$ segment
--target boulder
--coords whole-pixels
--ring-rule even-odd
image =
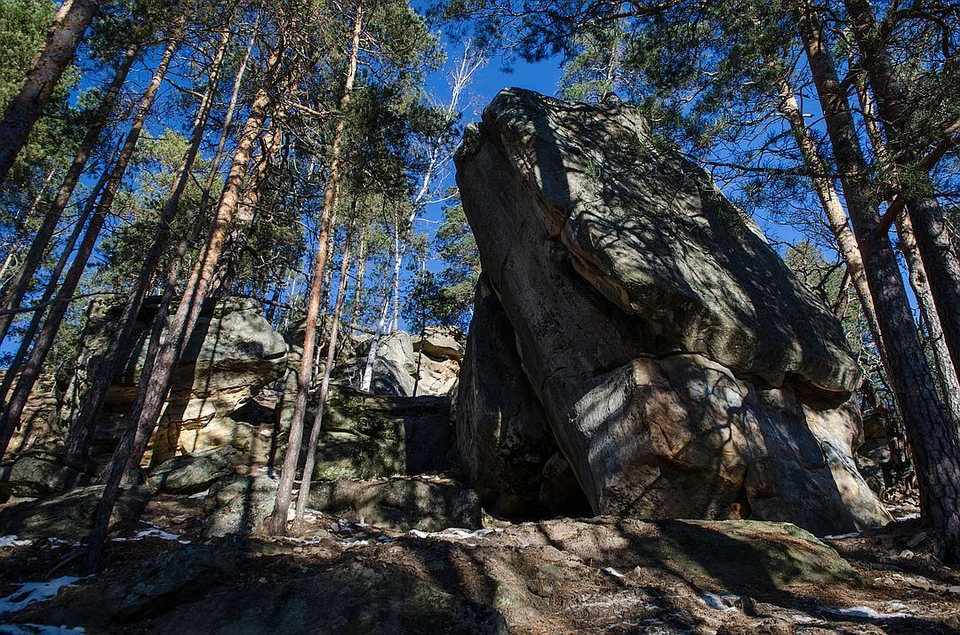
[[[819,585],[833,587],[845,584],[861,584],[862,580],[850,564],[833,549],[810,533],[789,523],[746,521],[723,521],[667,520],[655,522],[603,517],[585,521],[564,519],[518,525],[505,529],[502,540],[531,546],[550,545],[587,562],[603,562],[620,571],[628,571],[638,567],[645,570],[668,571],[682,579],[707,587],[762,591]]]
[[[96,508],[106,486],[89,486],[75,489],[67,494],[25,502],[0,510],[0,535],[16,535],[24,539],[37,539],[55,537],[76,542],[87,537],[92,529]],[[114,508],[110,523],[110,531],[130,528],[139,517],[151,495],[150,489],[139,486],[123,488]]]
[[[495,516],[518,519],[543,517],[573,511],[590,512],[576,479],[569,479],[558,489],[561,479],[554,477],[563,469],[558,465],[544,471],[549,460],[565,465],[565,460],[557,454],[557,446],[542,407],[523,372],[521,360],[515,348],[515,333],[485,277],[481,275],[478,285],[473,318],[459,385],[457,403],[459,432],[457,438],[461,467],[467,480],[475,487],[486,509]]]
[[[455,527],[475,529],[481,527],[481,516],[479,500],[475,492],[456,483],[431,480],[394,478],[383,482],[355,481],[321,481],[312,484],[309,497],[310,507],[322,511],[365,523],[402,530],[439,531],[446,528]]]
[[[428,327],[425,337],[413,336],[400,330],[382,336],[378,344],[371,379],[370,392],[376,395],[392,397],[433,396],[451,396],[459,374],[459,361],[462,357],[464,335],[455,327]],[[346,348],[354,353],[352,357],[344,355],[332,370],[331,379],[333,384],[348,387],[360,387],[373,337],[358,338]]]
[[[449,467],[448,454],[454,442],[454,431],[449,416],[449,401],[441,398],[393,398],[365,394],[349,389],[340,389],[331,393],[317,452],[317,460],[314,476],[318,478],[373,478],[397,475],[410,475],[443,471]]]
[[[455,433],[450,411],[450,400],[443,397],[394,397],[371,394],[340,386],[330,386],[313,476],[317,479],[366,479],[402,475],[414,475],[447,471],[453,467],[450,455],[455,443]],[[313,422],[318,398],[315,393],[310,396],[306,421]],[[281,440],[278,456],[283,457],[285,440]]]
[[[252,299],[230,297],[205,306],[173,378],[173,383],[160,424],[152,464],[156,465],[174,456],[178,446],[176,440],[183,428],[197,429],[212,423],[230,423],[229,415],[242,407],[265,386],[279,378],[286,367],[287,344],[263,317],[260,304]],[[135,397],[140,374],[146,354],[150,326],[158,308],[159,298],[148,298],[138,317],[137,324],[106,398],[103,417],[106,423],[128,413]],[[125,298],[111,296],[91,303],[81,341],[75,372],[67,392],[67,403],[82,393],[108,347]],[[60,415],[68,419],[73,411],[67,409]],[[110,451],[108,443],[101,451]]]
[[[272,633],[279,635],[312,632],[393,635],[445,633],[452,635],[506,635],[508,630],[502,615],[496,610],[443,592],[398,569],[359,564],[333,568],[308,577],[252,582],[211,595],[200,602],[181,607],[156,625],[153,632],[175,634],[239,634]]]
[[[65,493],[77,487],[89,485],[92,480],[91,476],[63,464],[57,455],[41,451],[30,451],[19,456],[11,466],[7,479],[12,496],[36,498]]]
[[[417,353],[417,370],[415,388],[416,396],[448,396],[453,393],[459,376],[460,368],[459,362],[452,359],[446,359],[438,360],[426,354]]]
[[[373,368],[371,390],[374,394],[400,397],[413,396],[416,370],[412,339],[408,333],[401,331],[397,331],[382,337],[379,343]]]
[[[437,360],[449,360],[460,361],[464,356],[466,337],[461,330],[453,326],[426,326],[423,336],[416,339],[412,345],[415,352],[421,352]]]
[[[220,478],[234,473],[235,467],[243,458],[239,450],[231,446],[227,446],[203,452],[178,456],[163,463],[154,469],[150,477],[150,483],[159,493],[188,495],[204,491]]]
[[[257,532],[274,508],[278,482],[270,477],[262,476],[233,475],[224,477],[214,483],[209,489],[205,499],[206,522],[202,535],[206,538],[211,538],[237,534],[243,537]]]
[[[754,223],[724,197],[704,171],[653,141],[645,120],[619,101],[597,105],[567,103],[520,89],[506,89],[485,109],[482,125],[469,127],[456,157],[458,185],[490,287],[512,329],[527,391],[540,403],[548,427],[594,512],[647,517],[721,518],[739,516],[790,521],[819,533],[840,533],[885,522],[890,519],[858,473],[850,456],[860,439],[859,412],[850,395],[862,378],[834,316],[800,283],[765,240]],[[477,409],[460,407],[458,425],[462,446],[479,445]]]
[[[273,425],[255,425],[229,417],[222,419],[215,419],[204,425],[185,425],[177,430],[174,438],[166,440],[168,448],[162,455],[173,453],[184,454],[195,454],[208,452],[216,449],[229,447],[241,453],[245,463],[263,465],[268,463]],[[155,440],[155,445],[161,442],[159,435]]]

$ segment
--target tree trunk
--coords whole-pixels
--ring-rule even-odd
[[[303,351],[297,384],[297,390],[275,506],[270,520],[269,531],[275,535],[284,534],[303,435],[303,426],[311,380],[318,318],[320,313],[322,281],[328,253],[327,249],[328,237],[331,231],[331,221],[336,207],[341,148],[345,131],[345,120],[356,76],[363,19],[363,2],[357,2],[354,20],[351,49],[343,92],[340,102],[340,119],[335,128],[331,151],[331,162],[324,194],[324,200],[310,295],[307,306],[306,327]]]
[[[50,183],[60,168],[55,164],[34,196],[28,209],[20,216],[11,218],[13,234],[3,241],[9,243],[3,265],[0,268],[0,297],[7,297],[14,279],[9,279],[3,281],[12,267],[17,267],[17,272],[14,272],[14,278],[18,275],[21,269],[16,262],[17,256],[28,239],[28,232],[27,223],[36,216],[37,210],[41,205]],[[0,337],[0,344],[2,344],[2,337]]]
[[[68,465],[83,466],[85,461],[87,445],[115,372],[120,362],[120,356],[128,342],[144,300],[148,293],[162,256],[169,244],[170,228],[175,220],[183,193],[189,181],[191,171],[201,145],[212,105],[216,96],[220,72],[229,40],[229,30],[225,30],[212,64],[207,88],[198,106],[188,147],[179,165],[177,175],[161,214],[156,230],[156,236],[146,255],[132,292],[124,307],[116,326],[107,351],[98,363],[93,381],[81,400],[78,413],[70,425],[65,445],[65,458]]]
[[[8,173],[25,143],[34,125],[41,115],[64,72],[72,60],[83,35],[99,11],[101,0],[68,0],[69,8],[64,12],[60,12],[18,93],[10,102],[0,123],[0,186],[4,183]]]
[[[75,247],[83,232],[87,221],[92,212],[95,200],[103,190],[109,176],[109,172],[105,172],[93,189],[84,206],[54,268],[50,273],[50,278],[40,299],[37,304],[30,322],[26,330],[21,336],[17,352],[8,367],[0,384],[0,403],[6,404],[8,392],[20,372],[21,367],[29,352],[35,336],[41,325],[49,303],[57,291],[62,273],[69,261]]]
[[[921,508],[943,553],[953,560],[960,555],[960,461],[949,421],[934,387],[934,379],[919,343],[899,269],[888,237],[875,235],[880,216],[867,197],[869,179],[852,115],[827,43],[822,39],[823,29],[819,15],[809,0],[801,0],[800,5],[800,34],[825,118],[825,122],[841,178],[841,182],[882,331],[886,336],[891,385],[901,408],[921,487]]]
[[[229,104],[225,116],[218,143],[205,184],[202,189],[198,215],[198,222],[205,217],[209,206],[213,189],[220,174],[220,167],[225,151],[226,144],[230,136],[230,128],[239,102],[240,92],[253,51],[257,35],[258,17],[244,55],[236,74]]]
[[[139,381],[138,392],[121,445],[107,466],[106,488],[98,508],[90,538],[90,550],[87,557],[87,569],[95,570],[106,537],[110,517],[122,482],[134,480],[139,472],[139,464],[158,420],[171,385],[173,373],[187,342],[192,334],[204,302],[208,296],[214,273],[238,205],[252,155],[273,102],[267,85],[275,78],[283,57],[283,49],[278,47],[271,55],[267,65],[267,81],[258,89],[234,151],[232,164],[223,189],[216,214],[212,220],[206,242],[195,264],[163,344],[158,346],[153,358],[156,362],[143,368]],[[172,284],[166,291],[172,294]],[[161,326],[155,325],[157,332]]]
[[[0,420],[0,457],[5,453],[13,432],[19,424],[23,410],[48,354],[53,345],[61,324],[92,252],[134,152],[144,125],[170,63],[179,45],[183,23],[182,19],[163,53],[157,70],[139,103],[130,129],[104,188],[95,207],[84,237],[63,282],[29,358]]]
[[[262,151],[255,163],[254,173],[239,205],[235,221],[236,227],[232,230],[219,263],[216,280],[210,294],[215,297],[225,297],[231,294],[236,281],[247,240],[247,228],[252,225],[259,201],[267,186],[270,167],[275,156],[280,149],[283,136],[280,127],[280,121],[275,117],[270,129],[265,133],[262,143]]]
[[[351,242],[356,220],[357,197],[355,194],[341,262],[339,283],[331,322],[326,361],[319,390],[318,403],[307,448],[302,480],[298,496],[296,510],[296,522],[302,522],[309,502],[312,476],[316,460],[316,452],[326,404],[332,370],[335,363],[341,317],[343,309],[350,269]]]
[[[362,227],[360,234],[356,260],[356,278],[351,309],[351,323],[359,324],[363,309],[366,259],[366,227]]]
[[[851,20],[861,57],[860,61],[873,92],[892,156],[898,172],[909,175],[909,180],[913,182],[912,191],[899,194],[906,196],[908,212],[913,225],[917,245],[954,367],[960,367],[960,260],[952,242],[951,231],[937,202],[932,196],[933,187],[928,175],[911,171],[911,166],[917,163],[919,158],[906,127],[910,107],[904,94],[889,54],[879,33],[873,10],[868,0],[846,0],[845,4]]]
[[[929,287],[925,270],[920,256],[912,223],[908,214],[900,213],[894,221],[900,241],[900,249],[906,262],[911,286],[917,299],[923,321],[926,328],[943,400],[948,409],[955,427],[960,423],[960,383],[943,332],[941,321]],[[866,131],[878,163],[880,172],[888,174],[895,172],[896,168],[879,126],[875,106],[871,98],[865,77],[851,52],[850,68],[855,78],[854,84]]]
[[[929,286],[924,266],[920,257],[910,217],[906,214],[901,214],[896,221],[897,231],[900,238],[900,248],[906,262],[911,286],[918,301],[918,305],[926,328],[944,402],[950,411],[954,427],[960,423],[960,383],[947,346],[936,307]]]
[[[857,246],[857,242],[848,224],[847,214],[829,176],[830,172],[810,131],[807,127],[793,90],[785,80],[780,80],[777,88],[781,100],[779,106],[780,113],[788,122],[804,161],[811,174],[811,180],[837,245],[838,251],[843,259],[872,336],[880,353],[881,361],[885,359],[884,344],[873,301],[864,269],[864,263]]]
[[[131,45],[126,51],[102,100],[96,111],[74,158],[35,236],[24,262],[4,297],[2,309],[17,309],[28,290],[35,274],[43,260],[43,256],[54,234],[63,212],[70,200],[89,159],[100,138],[109,116],[113,110],[122,87],[141,49],[141,45]],[[2,315],[0,319],[0,345],[2,345],[13,319],[13,315]]]

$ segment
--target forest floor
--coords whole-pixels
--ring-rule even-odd
[[[724,523],[638,522],[604,518],[515,524],[501,523],[479,531],[397,532],[314,513],[294,536],[275,538],[201,540],[204,501],[198,497],[156,496],[143,514],[141,530],[110,542],[98,576],[82,577],[83,546],[53,539],[0,543],[0,627],[2,633],[132,633],[186,632],[234,632],[257,632],[257,620],[289,618],[292,611],[304,630],[278,626],[277,632],[340,632],[328,620],[329,607],[293,604],[267,592],[278,584],[318,578],[336,571],[375,571],[384,576],[397,576],[500,611],[512,633],[960,633],[960,569],[946,567],[929,554],[929,542],[918,518],[904,518],[882,528],[824,541],[831,549],[788,526],[744,523],[744,533]],[[45,594],[55,598],[26,603]]]

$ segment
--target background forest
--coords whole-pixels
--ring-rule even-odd
[[[0,206],[0,346],[7,369],[1,386],[0,451],[4,451],[38,377],[72,358],[88,302],[104,293],[128,296],[112,355],[116,357],[146,296],[162,296],[160,315],[126,450],[114,464],[117,482],[159,413],[172,371],[205,301],[233,294],[261,300],[267,319],[281,332],[306,323],[301,390],[323,381],[314,357],[347,329],[374,335],[440,323],[467,327],[480,262],[453,184],[451,160],[463,128],[493,94],[478,94],[475,83],[500,68],[561,69],[557,95],[586,102],[618,98],[642,109],[660,143],[677,148],[708,169],[728,196],[758,219],[779,252],[842,322],[867,378],[860,396],[866,416],[895,420],[902,434],[893,479],[902,487],[919,487],[923,509],[949,558],[960,558],[960,273],[955,226],[960,200],[957,145],[960,140],[960,7],[948,2],[860,0],[831,1],[667,0],[648,2],[473,0],[410,4],[393,0],[190,3],[167,0],[0,0]],[[92,385],[68,441],[68,455],[82,463],[85,434],[103,402],[104,381]]]

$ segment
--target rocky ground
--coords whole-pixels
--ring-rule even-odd
[[[960,631],[960,571],[943,566],[927,553],[928,543],[918,519],[905,519],[863,534],[819,541],[793,525],[745,521],[652,523],[604,518],[509,524],[487,518],[484,530],[399,531],[358,523],[316,512],[292,536],[202,539],[204,498],[157,495],[151,500],[138,524],[109,542],[101,574],[81,576],[82,545],[52,538],[30,541],[3,540],[0,552],[1,633],[69,632],[106,633],[254,633],[258,632],[459,633],[735,633],[944,633]]]

